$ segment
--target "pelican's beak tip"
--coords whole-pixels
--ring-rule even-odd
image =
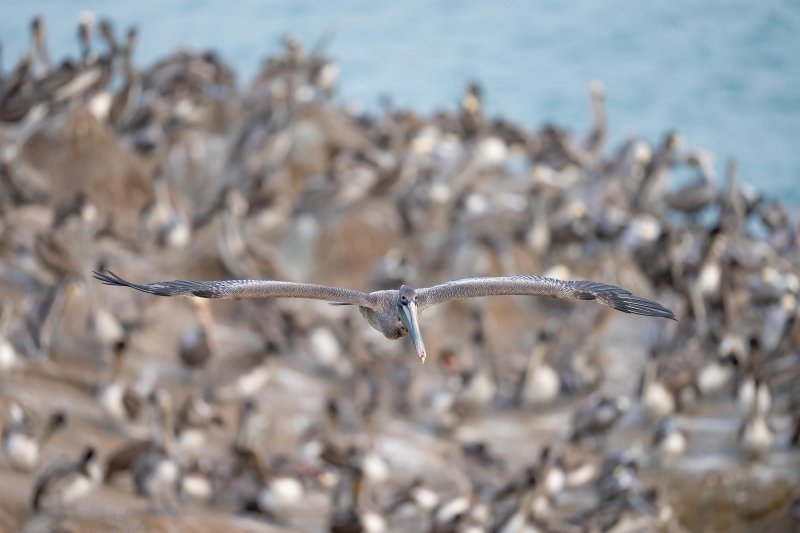
[[[420,360],[422,364],[424,364],[426,359],[426,355],[427,354],[423,353],[419,355]]]

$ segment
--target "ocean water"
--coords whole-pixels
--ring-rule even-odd
[[[669,129],[678,129],[690,145],[713,151],[720,175],[729,157],[739,160],[741,178],[796,207],[800,204],[800,3],[795,0],[676,0],[666,3],[615,0],[559,2],[536,0],[489,2],[478,0],[407,0],[403,2],[376,2],[372,0],[340,0],[331,3],[306,0],[237,1],[189,0],[124,2],[51,0],[21,2],[1,1],[0,29],[4,66],[13,65],[28,45],[29,21],[35,13],[45,18],[51,56],[77,55],[76,18],[85,9],[112,20],[119,31],[138,24],[142,37],[135,61],[142,67],[179,46],[216,50],[236,68],[242,81],[253,76],[266,53],[280,50],[280,37],[289,31],[310,45],[328,30],[335,34],[328,50],[341,66],[340,99],[376,109],[380,95],[391,95],[396,104],[427,112],[440,108],[454,108],[467,80],[478,80],[485,90],[488,112],[534,127],[553,121],[581,133],[591,123],[586,84],[597,79],[606,85],[612,144],[634,133],[654,143]]]

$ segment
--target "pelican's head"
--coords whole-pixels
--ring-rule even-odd
[[[44,29],[43,25],[42,20],[39,16],[33,18],[31,25],[31,29],[34,42],[37,47],[41,46],[44,39]]]
[[[135,26],[133,26],[128,29],[127,34],[127,38],[128,46],[132,48],[135,44],[138,39],[138,28]]]
[[[418,319],[418,309],[416,292],[410,287],[403,285],[400,289],[397,304],[397,313],[400,320],[413,341],[419,357],[423,364],[426,358],[426,354],[424,345],[419,328]]]

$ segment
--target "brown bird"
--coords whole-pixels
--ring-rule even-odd
[[[109,271],[105,273],[94,272],[95,278],[107,285],[129,287],[158,296],[172,296],[237,299],[256,298],[298,298],[326,300],[332,305],[357,305],[362,316],[388,339],[393,340],[410,335],[420,359],[424,364],[426,353],[418,322],[418,314],[428,307],[460,299],[500,295],[526,295],[579,300],[595,300],[599,303],[626,313],[675,319],[674,313],[656,302],[635,296],[622,288],[591,281],[565,281],[530,275],[463,279],[416,290],[404,285],[398,290],[384,290],[367,293],[320,285],[267,280],[231,280],[202,282],[179,280],[140,285],[129,282]]]

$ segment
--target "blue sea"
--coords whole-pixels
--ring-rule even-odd
[[[607,90],[612,143],[634,133],[656,143],[669,128],[682,132],[689,146],[713,151],[720,174],[730,156],[740,161],[740,177],[797,208],[800,204],[800,3],[795,0],[674,0],[670,2],[513,0],[497,2],[477,0],[406,0],[398,3],[369,0],[310,1],[306,0],[239,1],[189,0],[120,2],[52,0],[23,2],[3,1],[0,28],[5,69],[13,66],[28,45],[30,19],[35,13],[45,17],[51,56],[77,55],[76,22],[82,10],[112,19],[120,33],[129,25],[138,25],[142,36],[135,61],[143,67],[179,46],[216,50],[236,68],[242,82],[252,78],[266,54],[280,50],[280,38],[290,31],[310,46],[328,31],[335,35],[327,51],[340,63],[341,75],[339,99],[375,110],[381,95],[391,95],[396,104],[428,112],[438,108],[454,108],[466,82],[477,79],[484,88],[489,113],[514,120],[533,128],[552,121],[581,133],[591,122],[586,86],[591,80],[603,81]]]

